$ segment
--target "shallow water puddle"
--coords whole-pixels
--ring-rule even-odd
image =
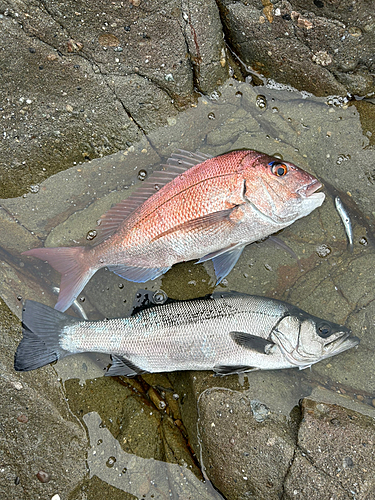
[[[95,412],[85,414],[83,418],[89,433],[90,447],[87,460],[90,478],[96,476],[116,488],[136,496],[144,498],[199,498],[203,500],[217,500],[223,498],[212,486],[209,482],[202,482],[194,474],[187,465],[180,465],[150,458],[144,458],[124,452],[118,440],[112,435],[108,429],[104,428],[99,414]]]
[[[170,126],[158,130],[124,152],[73,167],[52,177],[20,198],[0,200],[0,293],[5,302],[20,318],[23,299],[31,298],[53,306],[57,299],[51,287],[59,285],[60,275],[40,260],[22,257],[21,252],[37,245],[54,246],[88,244],[100,216],[112,205],[130,194],[141,181],[179,148],[216,155],[234,149],[249,148],[277,155],[316,175],[326,186],[327,198],[322,207],[283,231],[279,236],[297,254],[299,261],[270,241],[248,246],[234,269],[217,289],[224,291],[234,290],[286,300],[317,316],[346,324],[362,339],[359,347],[317,364],[305,371],[263,372],[220,378],[205,373],[175,374],[169,379],[190,397],[190,404],[205,388],[218,386],[246,392],[251,400],[262,398],[287,417],[300,398],[322,386],[340,392],[355,400],[371,403],[375,392],[375,378],[373,371],[375,296],[373,229],[375,198],[372,176],[374,153],[368,140],[372,132],[362,129],[363,120],[354,106],[339,106],[337,101],[320,99],[285,90],[263,87],[258,89],[233,80],[210,97],[201,97],[197,106],[179,115]],[[90,281],[78,300],[90,319],[128,315],[139,286],[102,269]],[[174,266],[166,275],[146,285],[151,290],[163,289],[171,298],[186,299],[204,295],[214,290],[214,275],[211,263],[200,265],[190,262]],[[89,380],[102,374],[108,358],[73,356],[56,363],[55,368],[64,384],[73,407],[84,395],[78,387],[86,387]],[[91,472],[112,485],[116,475],[116,487],[134,494],[136,490],[124,485],[129,483],[129,474],[116,469],[124,463],[114,437],[117,457],[113,467],[108,467],[109,451],[99,456],[100,447],[91,447],[89,458]],[[101,439],[96,423],[99,418],[117,420],[122,406],[105,405],[115,386],[111,385],[97,391],[89,412],[74,412],[85,420],[93,439]],[[344,228],[334,205],[333,196],[339,194],[351,214],[354,232],[354,251],[349,253]],[[138,492],[147,487],[147,495],[154,491],[152,482],[137,484],[137,473],[144,478],[143,466],[135,457],[125,459],[134,466],[133,482]],[[169,488],[181,471],[178,465],[157,473],[169,477]],[[187,489],[204,488],[186,473],[183,482]],[[200,496],[210,498],[213,492],[199,492]],[[70,383],[69,379],[80,379],[81,386]],[[146,467],[162,467],[154,461]]]

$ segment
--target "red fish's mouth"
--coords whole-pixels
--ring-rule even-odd
[[[298,194],[304,197],[308,197],[315,193],[316,191],[322,187],[322,183],[319,180],[315,179],[310,183],[297,191]]]

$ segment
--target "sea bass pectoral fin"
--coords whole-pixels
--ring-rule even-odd
[[[105,374],[107,376],[120,376],[133,377],[137,375],[143,374],[148,372],[139,368],[135,364],[123,357],[118,355],[111,355],[112,363],[108,370]]]
[[[243,365],[237,365],[239,366],[231,365],[218,365],[213,368],[213,369],[216,375],[221,376],[235,374],[244,373],[252,371],[256,371],[260,369],[256,367],[251,367]]]
[[[159,268],[148,268],[134,267],[123,265],[108,265],[108,269],[116,274],[121,277],[129,281],[135,282],[142,283],[155,279],[164,274],[169,270],[171,266]]]
[[[64,327],[78,322],[77,318],[69,316],[38,302],[27,300],[24,307],[22,319],[23,327],[23,337],[15,353],[14,365],[15,371],[27,371],[36,369],[46,365],[63,357],[71,353],[61,348],[59,340]]]
[[[231,331],[230,335],[233,341],[244,348],[252,350],[262,354],[270,354],[270,349],[276,344],[271,341],[258,336],[253,335],[245,332]]]
[[[55,309],[63,312],[67,310],[83,289],[93,275],[98,270],[90,268],[86,258],[83,258],[86,251],[84,247],[76,247],[39,248],[35,248],[22,253],[24,255],[33,256],[48,262],[56,270],[61,273],[60,293]]]

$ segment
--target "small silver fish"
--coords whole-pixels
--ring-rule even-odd
[[[348,241],[348,247],[350,252],[354,251],[353,250],[353,232],[352,227],[351,220],[347,211],[341,200],[337,195],[335,198],[335,205],[338,213],[342,221],[347,235]]]
[[[23,338],[17,349],[14,366],[17,371],[33,370],[68,355],[83,352],[99,352],[111,354],[113,363],[106,374],[132,376],[143,373],[168,372],[182,370],[212,370],[221,375],[250,371],[256,369],[306,368],[319,361],[337,354],[357,345],[359,341],[346,327],[315,317],[294,306],[272,299],[236,293],[228,294],[215,294],[210,298],[166,303],[136,312],[130,317],[100,321],[85,321],[65,314],[40,303],[27,300],[23,312]]]

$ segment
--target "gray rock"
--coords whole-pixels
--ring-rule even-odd
[[[86,475],[86,454],[88,443],[83,427],[70,412],[65,400],[60,383],[56,378],[53,368],[47,366],[35,375],[15,373],[12,367],[14,353],[17,343],[20,339],[20,331],[18,323],[1,301],[1,323],[0,327],[1,339],[0,362],[0,412],[1,416],[0,433],[0,498],[5,499],[27,500],[31,498],[51,498],[55,493],[60,493],[61,497]],[[44,472],[37,477],[39,471]]]
[[[318,500],[322,498],[326,498],[338,500],[349,500],[353,498],[351,494],[345,491],[338,481],[334,481],[322,471],[316,468],[309,460],[304,453],[297,451],[294,458],[292,466],[288,474],[284,484],[284,491],[283,500],[306,500],[304,499]]]
[[[265,404],[255,400],[251,400],[241,393],[217,388],[203,392],[199,399],[199,426],[202,450],[201,455],[201,460],[207,475],[214,484],[228,500],[253,498],[258,499],[278,499],[282,493],[283,487],[283,481],[294,455],[295,442],[293,432],[286,419],[271,411]]]
[[[202,93],[212,93],[219,85],[224,83],[228,76],[228,65],[219,12],[216,2],[211,0],[182,0],[182,17],[185,23],[184,33],[194,71],[194,76],[197,87]]]
[[[340,3],[340,7],[326,2],[311,2],[307,8],[306,3],[296,1],[271,3],[263,1],[263,8],[255,0],[247,1],[219,0],[222,19],[229,43],[242,60],[254,70],[263,75],[277,81],[320,96],[334,94],[344,95],[348,92],[354,94],[364,95],[375,90],[373,74],[373,55],[375,46],[372,24],[368,21],[371,17],[371,7],[366,8],[364,4],[353,6],[347,2]]]
[[[3,45],[3,56],[0,89],[4,98],[2,102],[3,139],[0,167],[0,197],[23,194],[22,185],[37,185],[47,176],[81,162],[123,150],[157,127],[165,125],[181,110],[195,102],[195,90],[210,93],[228,77],[228,70],[218,9],[214,0],[207,2],[190,2],[183,6],[176,0],[168,0],[156,3],[147,1],[137,2],[39,2],[9,0],[2,3],[0,22]]]
[[[306,398],[302,404],[302,420],[298,435],[298,444],[299,450],[292,465],[285,483],[285,499],[295,498],[300,499],[308,498],[315,499],[332,497],[342,499],[354,498],[359,499],[369,499],[374,497],[375,491],[375,473],[373,457],[373,445],[375,437],[375,423],[373,418],[333,404],[321,403]]]

